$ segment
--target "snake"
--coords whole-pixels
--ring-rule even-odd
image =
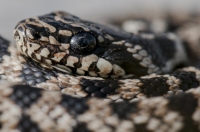
[[[200,131],[200,71],[197,66],[185,65],[190,61],[184,41],[175,33],[153,33],[153,31],[147,30],[136,33],[131,33],[119,28],[103,25],[85,20],[65,12],[57,11],[45,15],[24,19],[17,24],[14,30],[14,38],[16,42],[16,46],[12,44],[7,40],[0,36],[0,126],[1,132],[110,132],[195,132]]]

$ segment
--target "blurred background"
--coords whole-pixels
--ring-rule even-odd
[[[3,36],[13,42],[13,29],[18,22],[23,19],[30,17],[44,14],[59,10],[65,11],[75,15],[82,18],[96,22],[102,23],[106,23],[112,20],[122,19],[132,15],[133,14],[138,14],[147,12],[148,13],[156,13],[169,11],[172,12],[180,12],[178,13],[187,12],[200,12],[200,0],[108,0],[68,0],[1,0],[0,9],[0,35]]]

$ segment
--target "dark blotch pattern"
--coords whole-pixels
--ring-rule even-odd
[[[159,96],[164,95],[162,94],[166,94],[169,89],[169,87],[167,83],[166,82],[167,78],[163,77],[154,77],[156,78],[142,79],[141,78],[141,82],[144,84],[140,87],[142,89],[142,93],[143,93],[150,97]]]
[[[34,103],[41,97],[41,93],[42,89],[36,88],[31,87],[26,85],[14,85],[13,88],[14,90],[11,96],[10,97],[15,103],[19,105],[22,109],[27,108],[28,108]]]
[[[195,99],[193,95],[188,93],[189,94],[181,93],[176,96],[173,96],[169,97],[169,101],[170,101],[168,105],[171,110],[178,111],[180,113],[182,114],[180,115],[187,116],[191,116],[195,110],[198,104],[197,103],[197,99]]]
[[[135,125],[135,132],[151,132],[153,131],[147,130],[147,126],[146,128],[147,124],[145,123],[143,124],[139,124]]]
[[[45,82],[46,80],[50,79],[51,76],[56,76],[57,72],[53,70],[53,71],[42,67],[40,66],[35,62],[28,58],[24,57],[26,59],[27,63],[23,63],[22,67],[23,67],[20,77],[23,81],[24,84],[32,85],[33,86],[39,83]]]
[[[199,86],[199,82],[196,80],[196,76],[194,72],[189,72],[178,70],[179,71],[175,71],[172,75],[180,79],[181,79],[180,89],[183,89],[181,90],[185,91],[191,88],[195,88]]]
[[[198,103],[196,97],[195,99],[193,95],[188,93],[189,94],[182,93],[176,96],[172,96],[168,98],[169,100],[168,106],[170,110],[176,111],[181,114],[184,118],[183,120],[184,122],[183,129],[182,127],[181,132],[195,132],[199,131],[198,128],[198,122],[194,122],[194,121],[191,117],[195,110],[198,105]]]
[[[135,103],[122,102],[120,103],[111,103],[110,106],[112,107],[113,111],[113,113],[117,114],[120,119],[129,119],[131,113],[132,114],[136,112],[137,112],[137,104],[139,103],[135,102]]]
[[[87,109],[88,111],[88,105],[86,103],[86,99],[82,99],[74,98],[71,97],[66,95],[62,95],[62,99],[60,103],[62,106],[66,108],[67,112],[71,114],[72,115],[76,116],[76,115],[84,113]]]
[[[36,124],[38,123],[34,123],[30,118],[28,115],[22,115],[18,125],[18,128],[20,132],[41,132],[41,130],[40,130],[38,125]]]
[[[76,125],[77,126],[73,128],[73,132],[93,132],[89,130],[88,131],[87,125],[84,123],[79,123]]]
[[[88,93],[88,96],[98,97],[102,97],[102,98],[107,96],[108,95],[115,93],[115,89],[119,88],[119,82],[116,80],[109,79],[107,80],[94,80],[82,79],[81,82],[81,86],[82,86],[84,91]]]

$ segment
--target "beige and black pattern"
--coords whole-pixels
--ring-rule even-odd
[[[183,45],[177,36],[171,33],[167,33],[158,35],[146,32],[135,34],[125,32],[118,29],[112,29],[102,25],[83,20],[69,14],[62,12],[55,12],[42,16],[27,19],[19,22],[14,31],[14,35],[17,46],[16,48],[3,38],[0,39],[0,77],[2,81],[0,83],[0,127],[3,132],[11,131],[16,132],[56,132],[110,132],[114,131],[119,132],[130,132],[134,131],[143,132],[153,131],[157,132],[180,131],[186,132],[200,131],[200,89],[199,85],[200,81],[200,72],[198,68],[192,67],[181,68],[172,71],[177,65],[188,61]]]

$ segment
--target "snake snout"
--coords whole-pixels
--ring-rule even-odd
[[[20,24],[18,25],[17,26],[14,31],[14,36],[18,50],[19,51],[22,53],[24,53],[24,52],[23,48],[26,42],[24,30],[24,26]]]
[[[20,36],[18,31],[15,30],[14,33],[14,37],[16,41],[19,41],[20,40]]]

